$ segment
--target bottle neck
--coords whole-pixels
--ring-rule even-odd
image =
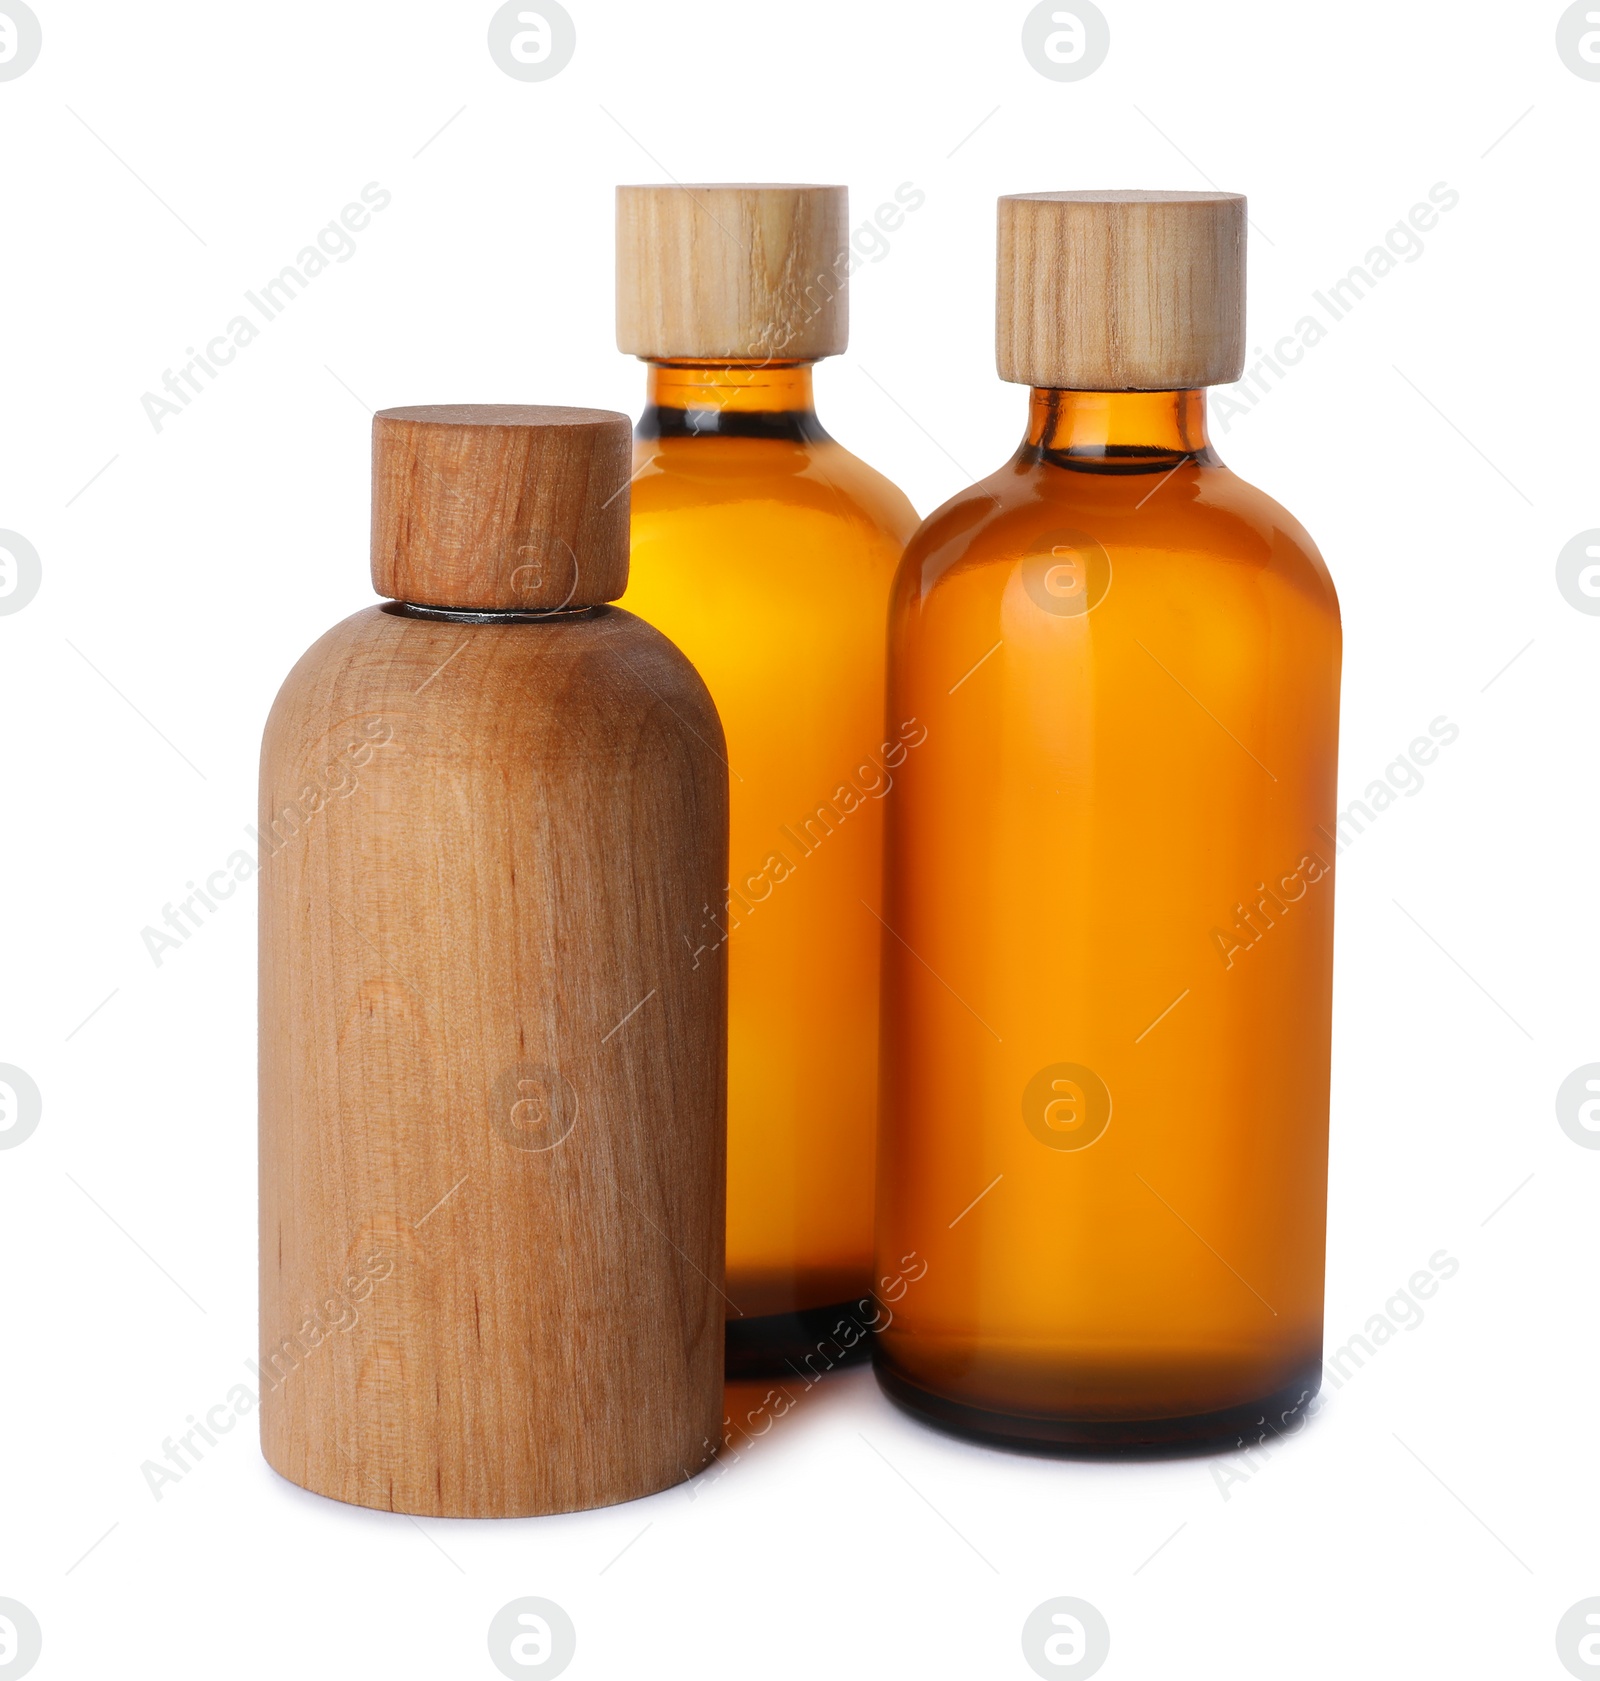
[[[636,430],[637,439],[720,437],[764,438],[813,443],[827,438],[814,412],[811,362],[673,360],[652,361],[648,365],[647,406]]]
[[[1206,392],[1202,389],[1149,392],[1099,392],[1036,388],[1031,391],[1027,434],[1019,454],[1024,458],[1081,471],[1122,474],[1169,470],[1187,459],[1206,465],[1217,463],[1206,432]]]

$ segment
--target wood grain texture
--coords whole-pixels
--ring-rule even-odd
[[[645,1495],[698,1470],[721,1431],[726,972],[685,945],[726,883],[727,783],[721,727],[702,683],[667,639],[616,607],[536,623],[434,621],[375,606],[341,623],[313,646],[288,676],[266,726],[261,769],[260,1078],[262,1437],[266,1458],[286,1479],[362,1506],[437,1516],[511,1516],[580,1509]]]
[[[847,189],[838,185],[649,185],[617,188],[617,344],[622,352],[650,359],[808,360],[843,352],[848,340],[847,272],[850,260]]]
[[[1002,379],[1044,388],[1104,391],[1189,389],[1235,381],[1244,371],[1246,200],[1228,193],[1128,192],[1038,193],[1001,197],[998,206],[997,363]]]
[[[394,408],[374,415],[371,560],[374,589],[381,595],[412,603],[462,609],[541,611],[598,604],[621,596],[627,584],[631,426],[626,416],[610,411],[566,407],[469,404]]]

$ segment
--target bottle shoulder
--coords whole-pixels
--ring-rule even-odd
[[[646,714],[661,713],[673,730],[698,736],[720,754],[722,727],[709,693],[692,664],[669,638],[630,611],[609,605],[540,620],[486,622],[410,615],[376,603],[339,622],[311,645],[285,678],[266,721],[264,752],[276,741],[380,713],[390,717],[422,716],[460,731],[494,730],[512,751],[516,742],[556,727],[592,747],[595,730],[610,721],[619,737],[637,736]]]
[[[900,549],[918,525],[917,513],[907,497],[892,481],[831,438],[806,442],[772,439],[710,436],[640,440],[636,445],[632,505],[635,518],[675,514],[755,502],[782,507],[801,515],[838,520],[861,528]]]
[[[1274,499],[1218,462],[1187,460],[1171,470],[1130,473],[1072,470],[1019,457],[934,510],[910,540],[896,576],[896,602],[926,598],[947,579],[979,567],[1006,571],[1042,548],[1084,538],[1104,549],[1115,565],[1132,567],[1182,553],[1199,578],[1215,567],[1267,570],[1320,603],[1337,620],[1337,596],[1326,564],[1306,528]]]
[[[819,467],[845,488],[853,501],[872,516],[877,524],[903,548],[920,522],[914,506],[904,492],[886,476],[838,443],[830,442],[826,447],[828,452],[821,460]]]

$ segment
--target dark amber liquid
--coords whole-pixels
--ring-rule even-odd
[[[730,1003],[727,1270],[730,1371],[782,1370],[825,1343],[831,1362],[864,1345],[859,1331],[837,1339],[834,1322],[871,1291],[873,1153],[876,1111],[883,797],[898,771],[885,762],[882,701],[887,604],[894,568],[917,517],[902,493],[827,436],[813,412],[809,366],[673,364],[651,366],[650,406],[637,429],[630,584],[621,604],[662,630],[688,655],[710,690],[724,725],[732,794],[729,903],[711,905],[684,962],[728,962]]]
[[[1033,392],[1028,438],[1010,464],[933,514],[910,544],[897,576],[890,631],[889,714],[925,720],[929,739],[907,760],[888,802],[883,1106],[879,1159],[878,1272],[891,1274],[911,1252],[927,1262],[877,1343],[879,1376],[896,1399],[938,1422],[991,1438],[1068,1446],[1134,1446],[1231,1437],[1308,1400],[1320,1377],[1329,1076],[1335,785],[1340,629],[1333,584],[1308,535],[1284,510],[1221,466],[1204,439],[1204,395]]]

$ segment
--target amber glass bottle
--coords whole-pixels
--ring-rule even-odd
[[[850,254],[842,187],[625,187],[618,199],[618,346],[650,363],[647,406],[636,431],[630,583],[622,604],[674,639],[707,683],[724,725],[731,785],[730,877],[725,900],[706,904],[702,927],[683,954],[687,966],[727,962],[729,991],[728,1372],[825,1371],[864,1352],[872,1262],[872,1182],[877,1083],[882,804],[920,729],[910,716],[883,732],[884,626],[893,571],[917,517],[904,495],[827,435],[812,408],[812,363],[845,347],[845,277]]]
[[[1291,1425],[1320,1382],[1330,1035],[1334,819],[1340,628],[1333,583],[1306,532],[1280,506],[1226,470],[1206,440],[1204,387],[1242,372],[1244,202],[1231,195],[1039,195],[1001,201],[999,358],[1002,376],[1033,386],[1026,438],[1008,465],[931,515],[906,550],[891,610],[889,716],[915,715],[929,731],[889,796],[878,1271],[891,1274],[913,1253],[926,1267],[895,1305],[874,1357],[886,1391],[925,1418],[980,1437],[1093,1450],[1226,1441]]]

